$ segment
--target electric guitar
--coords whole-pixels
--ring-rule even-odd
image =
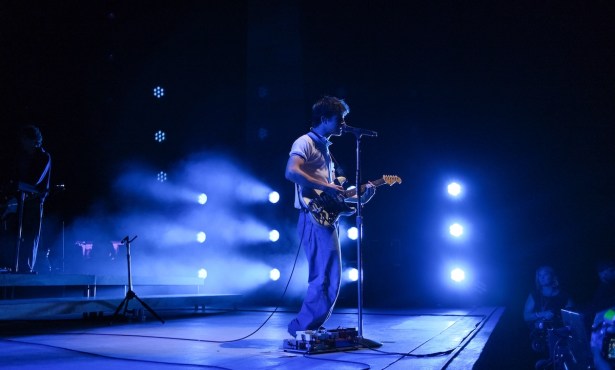
[[[354,214],[356,209],[348,205],[346,202],[357,194],[357,188],[352,188],[348,189],[341,195],[335,198],[321,190],[311,189],[302,189],[299,197],[303,207],[307,209],[316,223],[325,226],[331,226],[338,220],[340,216],[346,216]],[[368,182],[376,187],[386,184],[391,186],[397,183],[401,184],[402,180],[397,176],[387,175],[383,175],[382,178]],[[339,185],[343,185],[347,180],[342,177],[338,177],[334,182]],[[360,194],[363,194],[367,188],[367,184],[360,186]]]

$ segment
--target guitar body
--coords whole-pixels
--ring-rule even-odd
[[[332,197],[323,191],[312,189],[301,189],[300,199],[303,207],[307,209],[312,217],[313,221],[320,225],[329,227],[334,225],[337,220],[342,216],[348,216],[355,213],[356,209],[347,203],[347,200],[356,195],[356,188],[346,190],[345,195],[341,195],[337,198]],[[385,175],[381,178],[370,182],[375,187],[385,184],[392,185],[396,183],[401,183],[401,179],[396,176],[391,176]],[[340,177],[335,181],[338,185],[342,185],[346,182],[346,178]],[[367,185],[361,185],[361,195],[365,190]]]
[[[338,220],[340,216],[346,216],[354,214],[356,210],[348,205],[343,199],[336,199],[327,194],[322,191],[313,190],[315,195],[311,197],[307,196],[302,196],[302,200],[305,208],[307,208],[315,222],[323,226],[331,226]]]

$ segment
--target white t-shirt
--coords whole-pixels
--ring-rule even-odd
[[[319,137],[311,131],[295,140],[291,148],[290,155],[295,155],[299,156],[305,160],[304,170],[314,177],[330,183],[333,181],[335,170],[328,148],[332,143],[324,137]],[[300,198],[300,190],[298,185],[296,185],[294,207],[300,210],[301,206]]]

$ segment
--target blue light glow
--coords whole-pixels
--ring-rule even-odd
[[[201,231],[202,232],[197,233],[197,241],[200,243],[204,243],[206,239],[206,235],[205,232]]]
[[[207,270],[203,268],[198,271],[198,278],[205,279],[207,278],[208,274]]]
[[[359,274],[357,269],[355,268],[351,268],[347,270],[347,276],[349,280],[355,282],[358,280]]]
[[[269,240],[273,242],[275,242],[279,240],[280,235],[278,231],[276,230],[271,230],[269,233]]]
[[[450,276],[453,281],[458,282],[465,280],[465,271],[459,268],[456,268],[451,271]]]
[[[205,193],[201,193],[198,197],[198,203],[202,205],[206,204],[206,203],[208,199],[206,194]]]
[[[358,237],[358,230],[356,227],[352,227],[347,230],[347,237],[352,240],[356,240]]]
[[[271,280],[276,281],[280,278],[281,275],[280,272],[276,267],[269,272],[269,276]]]
[[[450,225],[449,229],[449,233],[453,236],[455,237],[459,237],[463,235],[463,230],[464,232],[463,226],[458,223],[453,223],[455,224]]]
[[[268,197],[269,201],[269,202],[274,204],[278,202],[280,200],[280,196],[278,192],[274,191],[273,191],[271,192],[270,192]]]
[[[449,184],[447,188],[448,194],[453,197],[458,197],[461,193],[462,189],[460,184],[456,182],[453,182]]]
[[[168,181],[167,180],[167,176],[166,172],[162,171],[160,171],[157,175],[157,181],[162,182]]]

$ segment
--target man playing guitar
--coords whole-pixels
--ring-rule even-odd
[[[320,217],[313,215],[321,213],[325,205],[308,202],[323,195],[330,201],[343,203],[349,200],[347,190],[340,184],[335,183],[335,165],[329,150],[331,136],[341,136],[345,117],[349,112],[349,107],[342,99],[326,96],[315,103],[312,108],[312,127],[308,133],[300,137],[293,143],[286,167],[285,177],[295,183],[295,208],[300,209],[298,227],[300,242],[305,251],[309,267],[308,289],[299,313],[288,325],[288,333],[294,337],[298,331],[319,329],[331,315],[340,290],[342,269],[340,244],[338,234],[337,212]],[[368,183],[362,189],[361,204],[367,203],[375,193],[375,186]]]

